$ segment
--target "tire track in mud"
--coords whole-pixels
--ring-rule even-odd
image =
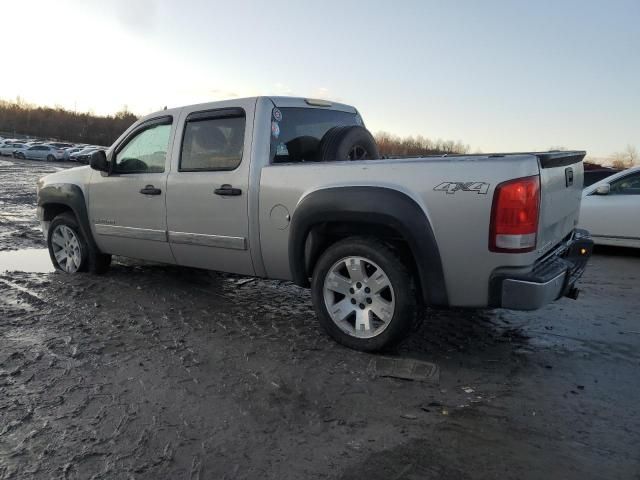
[[[142,265],[118,260],[109,274],[101,276],[50,274],[40,285],[36,275],[19,274],[10,281],[28,291],[41,292],[26,305],[4,306],[14,333],[0,342],[1,346],[23,351],[24,357],[13,357],[25,383],[16,382],[0,412],[16,422],[10,438],[0,438],[0,458],[6,453],[16,467],[19,457],[32,457],[41,448],[57,450],[57,458],[39,457],[31,461],[36,476],[58,475],[64,478],[108,478],[115,475],[147,475],[160,471],[195,477],[216,469],[207,456],[224,460],[233,444],[240,452],[253,434],[252,448],[267,456],[266,447],[286,459],[291,445],[282,438],[301,436],[303,424],[315,429],[319,437],[332,438],[350,434],[371,435],[382,427],[378,422],[336,407],[336,393],[349,404],[356,398],[377,394],[389,397],[383,384],[371,386],[367,370],[371,357],[339,347],[322,333],[314,317],[308,292],[283,282],[246,279],[189,269]],[[399,420],[401,409],[415,408],[415,397],[393,399]],[[155,393],[158,389],[181,400],[182,408],[170,405]],[[202,405],[213,401],[221,412],[221,418],[202,410]],[[203,440],[218,432],[228,445]],[[430,387],[414,385],[412,391],[425,393]],[[332,447],[315,446],[325,453]],[[478,338],[483,327],[474,327]],[[447,349],[451,348],[455,339],[449,340]],[[47,380],[38,377],[47,371]],[[16,395],[24,401],[16,405]],[[201,426],[197,418],[207,418]]]
[[[89,408],[94,400],[91,395],[76,395],[82,388],[82,381],[69,384],[67,378],[73,370],[85,366],[87,357],[88,348],[77,348],[88,340],[77,335],[48,336],[43,334],[42,344],[47,351],[44,355],[40,352],[35,358],[53,357],[47,365],[49,372],[61,363],[67,363],[67,367],[52,376],[38,392],[28,392],[27,398],[38,394],[43,395],[62,388],[53,401],[38,401],[40,410],[61,410],[65,404],[73,406],[69,412],[56,414],[55,421],[73,420]],[[198,379],[189,375],[191,367],[199,364],[194,349],[185,345],[185,334],[176,332],[181,328],[190,327],[186,319],[191,305],[183,303],[171,317],[176,324],[171,324],[169,315],[155,315],[158,309],[139,304],[129,313],[129,320],[135,319],[136,324],[147,326],[148,339],[158,348],[169,352],[176,362],[182,365],[187,375],[181,374],[182,380],[187,378],[197,385]],[[38,297],[33,297],[37,302],[31,302],[28,309],[25,305],[15,305],[8,309],[11,317],[17,316],[24,320],[25,316],[19,314],[27,310],[33,311],[35,307],[46,308],[50,311],[32,316],[33,323],[46,318],[47,323],[55,323],[57,333],[66,333],[72,322],[76,327],[75,320],[83,316],[69,313],[70,304],[52,299],[48,305],[42,306]],[[108,457],[103,472],[107,477],[111,470],[109,466],[132,458],[129,452],[121,455],[111,452],[107,455],[99,449],[82,446],[82,453],[75,455],[60,468],[64,477],[71,478],[82,471],[82,465]],[[131,403],[124,403],[127,414],[121,417],[111,437],[99,438],[95,445],[102,445],[116,440],[124,434],[128,425],[135,420],[136,412]],[[39,434],[46,431],[49,424],[45,423],[43,427],[32,429],[17,441],[18,447],[8,455],[13,459],[17,453],[24,454],[27,443],[36,441]],[[28,422],[33,426],[33,409],[28,416],[20,416],[18,407],[7,409],[5,405],[4,412],[15,417],[11,424],[17,433],[18,427]],[[109,289],[112,283],[107,281],[98,288],[93,282],[78,289],[71,285],[72,297],[77,297],[81,292],[94,289],[100,290]],[[149,431],[144,435],[138,436],[134,445],[134,451],[142,449],[149,439]],[[229,331],[239,325],[231,316],[222,325]],[[151,466],[155,467],[166,460],[168,448],[165,442],[159,462],[152,462]],[[118,405],[114,401],[101,407],[102,414]],[[145,465],[131,466],[130,471],[138,473],[146,469]],[[18,286],[20,291],[28,291],[28,287],[9,282],[9,286]],[[19,367],[26,372],[31,362],[23,361]],[[42,471],[43,465],[37,465],[30,473]],[[116,322],[114,326],[118,330],[122,325]],[[20,359],[21,355],[14,355],[12,359]],[[95,309],[103,307],[94,302]],[[123,347],[125,343],[119,343],[115,347]],[[56,308],[62,309],[64,313],[56,312]],[[240,325],[240,331],[246,330]]]

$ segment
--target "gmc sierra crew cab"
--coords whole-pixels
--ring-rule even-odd
[[[478,307],[535,310],[563,296],[577,298],[576,284],[593,249],[588,232],[576,229],[582,193],[584,151],[434,156],[419,158],[381,158],[374,140],[355,107],[321,100],[283,97],[256,97],[161,110],[136,122],[106,151],[93,152],[90,166],[74,168],[48,175],[38,181],[38,212],[54,267],[68,273],[105,271],[114,255],[253,276],[289,280],[310,290],[319,322],[334,339],[352,348],[369,351],[382,349],[404,338],[418,318],[428,317],[428,307]]]

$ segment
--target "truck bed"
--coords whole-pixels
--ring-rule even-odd
[[[274,220],[273,213],[275,207],[292,214],[306,196],[320,189],[355,186],[375,186],[388,188],[404,193],[420,206],[431,225],[440,253],[450,305],[467,307],[486,306],[489,298],[489,279],[496,268],[531,266],[572,231],[578,219],[583,176],[582,160],[584,152],[529,152],[505,154],[441,155],[363,161],[267,165],[262,168],[260,179],[260,238],[264,264],[268,277],[291,279],[287,258],[288,231]],[[517,254],[489,252],[488,247],[491,209],[495,187],[503,182],[528,176],[541,176],[541,211],[535,251]],[[572,169],[572,183],[567,187],[566,168]],[[376,198],[371,198],[371,209],[375,208]]]

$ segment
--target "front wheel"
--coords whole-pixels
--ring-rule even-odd
[[[88,243],[73,213],[65,212],[55,217],[49,227],[47,241],[50,257],[55,268],[64,272],[71,274],[84,271],[95,273],[102,273],[107,270],[111,262],[111,256],[98,251]]]
[[[401,259],[392,248],[377,239],[369,238],[351,237],[338,242],[328,248],[317,262],[312,279],[312,300],[321,325],[337,342],[354,349],[364,351],[376,351],[389,347],[403,339],[409,332],[417,314],[415,287],[412,277]]]

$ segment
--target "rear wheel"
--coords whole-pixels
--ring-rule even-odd
[[[55,217],[49,227],[47,241],[50,257],[55,268],[70,274],[85,271],[96,273],[102,273],[107,270],[111,262],[111,256],[98,251],[88,243],[74,215],[66,212]]]
[[[48,155],[46,158],[47,161],[50,162],[54,162],[56,160],[54,156],[52,155]]]
[[[312,300],[321,325],[338,342],[351,348],[364,351],[374,351],[384,349],[400,341],[409,333],[417,314],[415,289],[412,277],[400,258],[388,245],[374,238],[351,237],[336,243],[326,250],[315,267],[312,282]]]

